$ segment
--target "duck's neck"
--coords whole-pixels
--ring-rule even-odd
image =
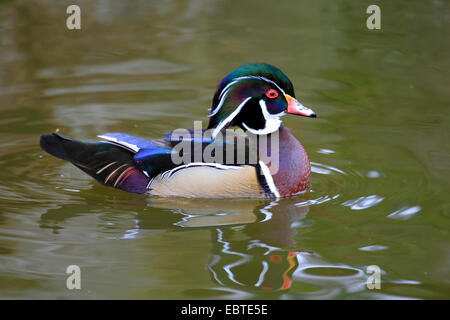
[[[308,188],[310,181],[310,173],[311,171],[309,158],[301,143],[293,136],[288,128],[281,126],[277,133],[269,135],[267,140],[270,147],[267,151],[269,161],[267,163],[275,184],[281,197],[295,194],[305,190]],[[278,160],[276,154],[271,154],[270,150],[275,153],[277,149],[273,144],[275,142],[273,138],[277,139],[278,145]],[[278,139],[276,136],[278,133]]]

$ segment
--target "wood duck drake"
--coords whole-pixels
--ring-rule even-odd
[[[301,144],[281,122],[280,117],[286,114],[293,114],[310,117],[316,117],[315,112],[299,103],[295,98],[293,85],[286,75],[276,67],[262,63],[242,65],[221,80],[218,86],[213,99],[209,117],[209,124],[206,130],[190,130],[184,135],[171,133],[165,134],[165,138],[151,141],[121,133],[108,133],[98,136],[103,141],[89,142],[75,140],[59,133],[41,135],[40,145],[49,154],[70,162],[104,185],[135,193],[145,193],[150,195],[209,198],[278,198],[297,194],[307,189],[310,182],[310,163],[307,153]],[[270,156],[278,155],[276,165]],[[244,157],[235,156],[244,149]],[[231,127],[239,129],[228,135]],[[254,143],[251,137],[263,138]],[[179,148],[180,143],[190,148]],[[271,149],[276,144],[277,150]],[[179,161],[182,156],[183,162]]]

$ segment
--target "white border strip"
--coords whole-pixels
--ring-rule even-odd
[[[98,135],[97,137],[101,138],[118,145],[131,150],[132,151],[136,153],[141,149],[136,145],[122,141],[119,141],[117,138],[111,137],[104,135]]]
[[[269,188],[276,198],[280,198],[280,195],[278,190],[274,183],[272,175],[270,173],[269,169],[265,163],[260,160],[259,163],[259,164],[264,175]]]

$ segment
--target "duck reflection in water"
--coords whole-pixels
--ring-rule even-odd
[[[163,198],[152,198],[150,202],[146,199],[138,196],[126,199],[118,198],[97,199],[103,207],[109,207],[111,211],[107,216],[119,212],[136,212],[134,218],[135,228],[123,231],[121,238],[132,238],[145,236],[149,232],[170,230],[175,231],[191,231],[195,229],[210,229],[212,248],[206,267],[214,281],[223,287],[247,290],[261,290],[276,291],[288,289],[292,283],[291,276],[298,266],[296,235],[297,231],[295,224],[305,217],[309,210],[309,206],[299,206],[299,197],[276,200],[241,200],[237,201]],[[89,201],[78,201],[72,204],[67,204],[59,208],[49,210],[41,216],[41,228],[51,228],[56,234],[62,230],[65,221],[90,212]]]
[[[184,201],[179,205],[180,209],[174,209],[175,201],[166,200],[153,202],[154,206],[170,208],[183,217],[172,225],[182,228],[210,228],[213,247],[206,267],[212,277],[219,285],[238,289],[275,291],[284,290],[290,288],[292,281],[292,275],[298,266],[295,236],[298,230],[292,225],[306,216],[309,209],[307,206],[297,206],[298,198],[296,199],[285,199],[277,201],[257,201],[253,200],[243,201],[226,201],[220,200],[203,202],[197,201]],[[146,219],[145,227],[150,227],[151,223]]]

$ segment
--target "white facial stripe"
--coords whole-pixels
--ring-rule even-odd
[[[242,77],[234,78],[233,83],[228,84],[226,88],[232,84],[233,84],[239,81],[246,79],[256,79],[265,81],[274,85],[284,94],[285,94],[284,90],[273,81],[264,77],[260,76],[244,76]]]
[[[264,77],[258,76],[242,76],[244,77],[240,77],[236,78],[231,82],[223,88],[219,96],[220,101],[218,105],[214,110],[209,116],[210,117],[216,115],[222,106],[231,86],[243,80],[248,79],[256,79],[265,81],[274,85],[285,95],[285,91],[273,81]]]
[[[221,122],[219,124],[214,130],[212,136],[213,140],[215,138],[217,134],[221,131],[223,127],[232,121],[239,113],[244,106],[251,98],[252,97],[248,97],[224,120]]]
[[[263,115],[265,119],[265,128],[256,130],[249,127],[244,123],[243,124],[244,127],[249,131],[254,134],[259,134],[259,135],[272,133],[278,130],[280,126],[282,121],[278,118],[286,113],[282,112],[278,114],[274,115],[273,115],[268,112],[267,107],[265,102],[262,98],[259,102]]]
[[[266,180],[267,184],[269,188],[276,198],[280,198],[280,195],[278,190],[274,183],[272,175],[271,176],[270,171],[266,164],[260,160],[259,163],[262,173],[263,173]]]
[[[230,87],[241,80],[243,79],[238,78],[236,79],[231,82],[226,86],[224,88],[221,92],[219,96],[219,100],[221,98]]]
[[[228,91],[231,86],[244,79],[246,78],[244,77],[241,77],[233,79],[233,81],[231,82],[223,88],[219,96],[219,99]]]
[[[218,106],[214,109],[214,111],[208,116],[211,117],[213,116],[216,115],[221,108],[228,94],[228,89],[223,95],[219,102]]]
[[[285,91],[273,81],[268,79],[264,77],[254,77],[260,79],[261,79],[265,81],[273,84],[284,94],[285,94]]]

